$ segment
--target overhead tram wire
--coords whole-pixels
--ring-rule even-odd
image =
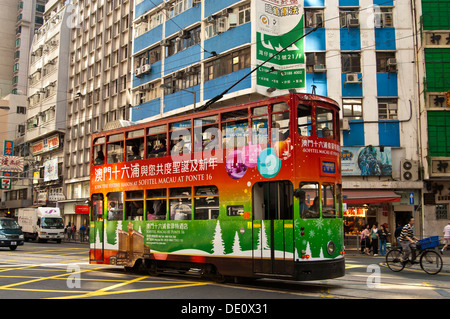
[[[317,25],[316,27],[295,40],[267,59],[264,62],[257,66],[229,87],[221,93],[217,95],[211,99],[202,106],[198,108],[198,111],[202,111],[206,109],[216,102],[218,101],[234,87],[236,86],[246,78],[255,72],[261,67],[290,47],[300,40],[307,36],[308,35],[316,31],[320,26],[321,25]]]

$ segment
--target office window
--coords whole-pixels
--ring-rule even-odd
[[[397,120],[398,118],[398,108],[397,99],[378,99],[378,105],[379,119],[382,120]]]
[[[362,119],[362,99],[343,99],[342,105],[343,109],[343,117],[351,119],[358,120]]]
[[[448,204],[437,204],[436,207],[436,219],[440,220],[444,219],[448,219]]]
[[[374,6],[374,25],[376,28],[389,27],[393,27],[393,18],[392,7],[386,7]]]
[[[361,72],[360,53],[342,53],[341,56],[342,73],[357,73]]]
[[[396,56],[395,52],[376,52],[377,73],[378,72],[391,72],[396,70],[396,65],[395,56]]]
[[[325,52],[308,52],[310,53],[306,53],[306,73],[325,72],[326,70],[326,65]]]
[[[324,19],[324,9],[313,9],[305,8],[305,27],[307,28],[324,27],[323,23]]]
[[[358,27],[359,25],[359,8],[346,8],[344,9],[340,9],[339,15],[340,17],[340,28],[345,28]]]
[[[250,48],[245,48],[220,57],[216,59],[205,64],[205,81],[207,81],[242,69],[250,67]]]

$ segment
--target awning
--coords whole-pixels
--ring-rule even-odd
[[[362,204],[381,203],[400,202],[401,196],[392,191],[376,190],[343,190],[343,202],[349,204]]]

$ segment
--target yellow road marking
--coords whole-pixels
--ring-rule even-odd
[[[96,297],[100,296],[104,296],[117,294],[132,293],[161,290],[168,289],[191,287],[207,285],[212,284],[210,283],[189,283],[189,284],[160,287],[156,287],[139,289],[134,289],[115,291],[105,291],[103,292],[97,291],[90,293],[82,295],[74,296],[61,297],[49,298],[52,299],[61,299],[82,298],[96,296]]]

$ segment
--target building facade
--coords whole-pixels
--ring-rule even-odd
[[[33,40],[34,34],[44,23],[44,16],[45,6],[48,0],[31,0],[27,1],[18,1],[18,9],[16,23],[16,47],[14,55],[14,60],[12,86],[13,84],[12,93],[14,94],[27,95],[28,74],[29,60],[30,56],[29,51]]]
[[[426,222],[424,233],[442,236],[443,227],[447,225],[450,218],[449,212],[450,196],[450,112],[450,80],[448,75],[450,62],[450,22],[447,18],[450,14],[450,0],[418,0],[413,2],[415,27],[416,35],[415,39],[418,80],[416,85],[418,86],[420,107],[421,155],[423,160],[424,182],[424,190],[423,209]]]
[[[14,54],[16,47],[21,44],[16,41],[16,26],[19,1],[1,0],[0,3],[0,27],[2,31],[2,40],[0,44],[0,98],[1,98],[11,93],[12,89],[12,81],[14,70],[12,66],[14,65]]]
[[[240,1],[198,1],[194,0],[158,1],[137,0],[135,5],[133,60],[133,100],[132,121],[144,122],[200,108],[225,91],[227,93],[210,107],[219,107],[287,93],[292,90],[331,97],[341,105],[341,140],[344,198],[348,210],[345,214],[346,238],[349,244],[358,241],[357,234],[365,223],[387,224],[392,231],[397,223],[403,224],[411,215],[418,219],[418,231],[423,232],[422,195],[420,144],[419,114],[414,56],[414,33],[411,3],[380,0],[343,0],[268,1],[262,5],[260,0]],[[280,25],[286,16],[303,15],[303,20],[297,25],[298,20],[288,28],[292,42],[279,38],[281,27],[271,34],[270,27]],[[288,44],[288,50],[278,56],[249,76],[245,76]],[[292,73],[289,59],[302,66]],[[288,76],[292,74],[299,80],[296,84]],[[301,55],[288,55],[297,52]]]
[[[71,2],[72,10],[71,16],[75,24],[70,33],[70,55],[69,59],[67,108],[66,115],[66,132],[64,144],[64,186],[66,199],[63,204],[66,223],[70,221],[81,227],[83,217],[76,214],[76,205],[86,205],[86,201],[90,195],[90,133],[108,129],[108,123],[118,123],[129,119],[129,111],[131,103],[130,91],[131,83],[131,54],[132,42],[131,29],[134,5],[132,0],[75,0]]]
[[[6,192],[5,204],[11,212],[23,207],[32,205],[47,206],[56,206],[58,201],[64,199],[62,184],[62,175],[63,145],[65,126],[65,114],[67,102],[67,92],[68,39],[67,14],[63,1],[52,0],[47,5],[41,27],[33,32],[32,45],[29,53],[29,65],[27,71],[27,94],[26,103],[21,107],[17,107],[16,118],[20,113],[23,118],[19,121],[15,121],[13,130],[15,134],[14,142],[16,155],[24,157],[24,172],[16,174],[12,189]]]

